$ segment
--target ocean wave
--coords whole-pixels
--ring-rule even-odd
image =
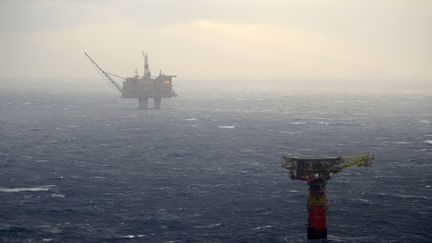
[[[236,127],[233,125],[222,125],[217,127],[220,127],[218,128],[225,129],[233,129]]]
[[[147,235],[142,234],[139,234],[135,235],[126,235],[118,237],[119,238],[123,239],[127,239],[142,238],[146,236]]]
[[[271,225],[264,225],[266,226],[261,226],[253,228],[253,230],[260,230],[272,228],[274,227]]]
[[[426,200],[429,198],[426,196],[408,195],[406,194],[397,194],[381,193],[377,193],[377,195],[384,196],[393,197],[409,199],[421,199]]]
[[[402,141],[383,141],[380,143],[385,144],[397,144],[402,145],[413,144],[416,142]]]
[[[222,223],[214,223],[216,224],[212,224],[204,226],[194,226],[194,228],[202,229],[203,228],[209,229],[218,227],[222,225]]]
[[[33,192],[48,191],[52,189],[56,185],[44,185],[42,186],[35,187],[23,188],[0,188],[0,192]]]
[[[293,125],[304,125],[307,123],[305,122],[291,122],[288,124]]]

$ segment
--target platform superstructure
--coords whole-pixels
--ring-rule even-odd
[[[89,60],[94,64],[96,68],[103,76],[105,78],[112,83],[115,88],[121,92],[121,98],[131,98],[138,99],[139,109],[149,109],[149,100],[153,98],[154,102],[153,109],[160,109],[161,107],[162,98],[169,98],[177,96],[173,89],[172,79],[176,77],[176,75],[164,75],[161,70],[156,78],[151,75],[151,71],[149,67],[148,56],[147,54],[143,52],[144,62],[144,72],[143,76],[139,76],[138,71],[135,71],[135,76],[125,78],[108,72],[102,69],[86,51],[84,53]],[[115,79],[115,78],[123,80],[121,85]]]

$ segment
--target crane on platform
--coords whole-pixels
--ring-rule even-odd
[[[288,169],[291,180],[299,180],[306,181],[309,186],[309,194],[307,206],[308,210],[308,239],[327,239],[326,210],[326,199],[325,190],[327,181],[335,174],[340,172],[345,169],[355,166],[359,167],[370,166],[375,157],[367,154],[365,155],[339,157],[322,157],[300,156],[292,156],[288,155],[282,157],[283,159],[281,163],[282,167]]]
[[[125,78],[118,75],[113,74],[105,71],[101,68],[87,52],[88,51],[84,51],[85,56],[93,63],[98,71],[109,81],[110,81],[113,86],[121,93],[122,91],[122,86],[115,81],[111,76],[123,79],[125,79]]]

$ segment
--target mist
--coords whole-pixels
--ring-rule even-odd
[[[230,1],[226,0],[146,0],[66,1],[62,0],[0,1],[0,235],[0,242],[307,242],[311,239],[326,239],[331,242],[431,242],[430,221],[432,217],[432,48],[432,2],[424,0],[351,0]]]

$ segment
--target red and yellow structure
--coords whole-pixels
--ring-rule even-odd
[[[374,157],[367,155],[361,155],[357,156],[337,157],[310,157],[288,156],[283,156],[282,167],[283,167],[289,170],[290,177],[294,180],[302,180],[307,182],[309,186],[309,195],[307,204],[308,214],[308,239],[327,239],[327,234],[326,213],[327,207],[326,203],[327,201],[325,191],[327,180],[329,180],[331,176],[347,168],[354,166],[368,166]]]

